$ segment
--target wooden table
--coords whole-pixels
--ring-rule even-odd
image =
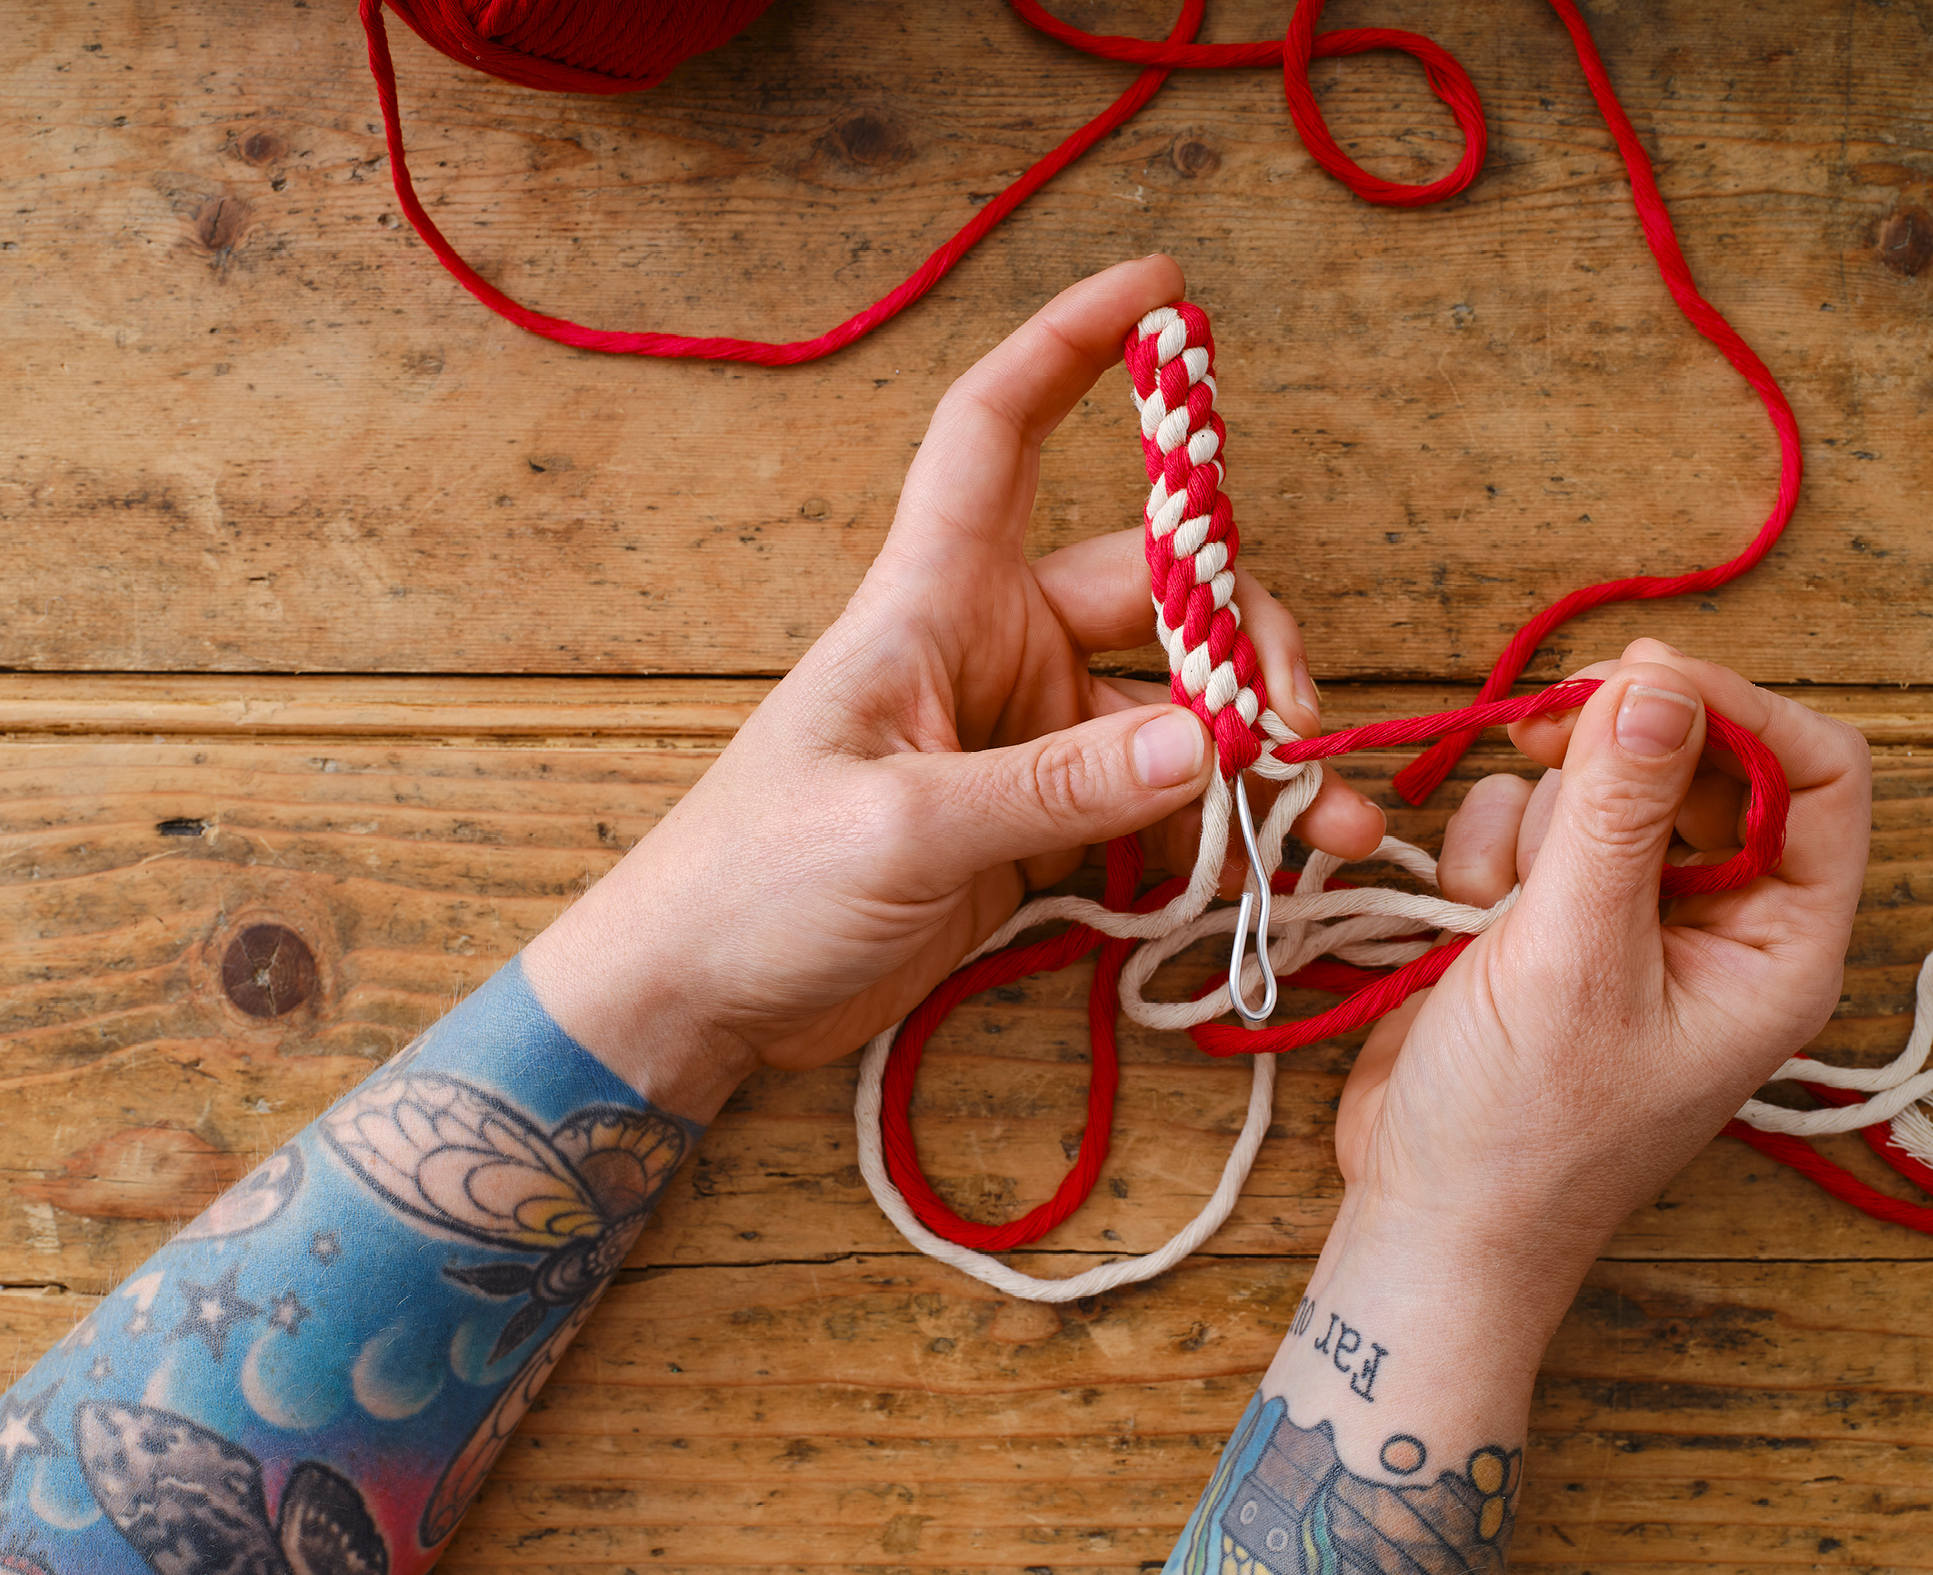
[[[1313,170],[1268,72],[1184,74],[897,323],[833,360],[789,371],[597,359],[524,337],[470,302],[399,219],[350,5],[106,1],[32,7],[8,29],[0,277],[12,375],[0,391],[0,1035],[5,1036],[0,1313],[23,1367],[181,1220],[511,954],[660,815],[839,608],[878,546],[926,415],[948,380],[1057,287],[1126,254],[1169,249],[1216,320],[1246,561],[1302,615],[1337,724],[1459,701],[1528,611],[1583,580],[1717,562],[1750,536],[1771,499],[1775,452],[1755,402],[1672,309],[1639,239],[1618,164],[1556,20],[1529,0],[1338,3],[1324,21],[1429,31],[1469,67],[1489,108],[1491,165],[1467,197],[1421,213],[1370,209]],[[851,1064],[753,1082],[732,1102],[514,1444],[443,1566],[450,1570],[1155,1570],[1291,1312],[1337,1202],[1329,1113],[1355,1039],[1293,1057],[1249,1195],[1208,1251],[1162,1281],[1057,1311],[1003,1299],[909,1252],[869,1201],[854,1163]],[[1875,1062],[1905,1041],[1915,966],[1933,944],[1933,465],[1925,435],[1933,394],[1933,15],[1922,0],[1587,2],[1702,283],[1783,380],[1806,432],[1807,492],[1789,536],[1752,576],[1708,599],[1605,612],[1564,630],[1531,669],[1547,679],[1651,631],[1855,719],[1877,754],[1876,842],[1842,1002],[1820,1051]],[[426,201],[480,270],[529,302],[603,325],[796,337],[875,298],[1129,76],[1036,37],[995,1],[795,0],[649,95],[600,101],[525,93],[460,69],[393,28],[412,156]],[[1865,1219],[1723,1139],[1622,1228],[1554,1343],[1538,1394],[1518,1559],[1550,1570],[1933,1566],[1933,1242]],[[1071,972],[973,1003],[940,1036],[917,1103],[921,1142],[960,1205],[997,1219],[1045,1195],[1080,1129],[1084,978]],[[1093,1202],[1022,1261],[1058,1272],[1154,1245],[1197,1208],[1239,1119],[1246,1072],[1130,1030],[1116,1153]],[[1051,443],[1034,532],[1038,549],[1138,520],[1137,457],[1116,372]],[[1449,165],[1455,134],[1411,67],[1374,56],[1318,67],[1324,110],[1357,156],[1408,180]],[[1418,812],[1383,790],[1395,756],[1352,759],[1403,835],[1431,839],[1463,785],[1515,759],[1492,745]],[[268,994],[223,961],[252,925],[292,930],[314,960]],[[1084,26],[1154,35],[1168,8],[1126,1],[1065,7]],[[1278,32],[1282,6],[1215,3],[1210,38]],[[1851,1138],[1828,1146],[1863,1175],[1881,1174]]]

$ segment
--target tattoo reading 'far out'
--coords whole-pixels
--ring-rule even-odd
[[[1348,1378],[1351,1391],[1364,1401],[1374,1403],[1373,1385],[1389,1350],[1373,1340],[1369,1342],[1369,1354],[1358,1361],[1352,1361],[1363,1349],[1364,1335],[1361,1329],[1348,1325],[1341,1315],[1331,1311],[1326,1329],[1313,1342],[1315,1351],[1329,1356],[1336,1370]],[[1306,1334],[1313,1323],[1316,1311],[1315,1303],[1305,1296],[1301,1302],[1291,1326],[1291,1336],[1297,1338]]]

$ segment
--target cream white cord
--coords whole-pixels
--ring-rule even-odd
[[[1044,1302],[1066,1302],[1155,1277],[1198,1249],[1223,1226],[1236,1204],[1272,1118],[1275,1056],[1255,1056],[1245,1121],[1208,1202],[1184,1228],[1155,1252],[1098,1266],[1061,1281],[1035,1277],[937,1235],[919,1221],[886,1171],[881,1138],[882,1080],[899,1023],[869,1042],[862,1059],[855,1111],[861,1172],[883,1212],[918,1250],[1009,1295]],[[1201,852],[1187,889],[1164,908],[1148,915],[1125,915],[1083,898],[1047,897],[1025,905],[963,963],[1009,945],[1026,930],[1055,921],[1078,922],[1117,937],[1143,939],[1121,971],[1121,1009],[1134,1021],[1152,1028],[1179,1032],[1232,1010],[1226,983],[1198,1001],[1164,1002],[1147,1000],[1145,986],[1159,964],[1197,940],[1233,932],[1237,916],[1232,906],[1204,911],[1218,881],[1228,840],[1231,793],[1218,777],[1205,800]],[[1365,966],[1396,966],[1428,951],[1432,939],[1393,940],[1425,929],[1477,935],[1515,904],[1516,890],[1488,910],[1379,887],[1324,891],[1342,860],[1311,850],[1291,897],[1277,899],[1271,921],[1270,960],[1279,978],[1326,954]],[[1933,956],[1927,958],[1917,978],[1915,1024],[1904,1051],[1884,1068],[1847,1068],[1797,1057],[1785,1061],[1768,1081],[1801,1079],[1870,1093],[1861,1105],[1800,1111],[1748,1099],[1738,1117],[1759,1129],[1806,1135],[1851,1131],[1893,1118],[1895,1143],[1933,1165],[1933,1124],[1917,1102],[1933,1096]],[[1262,828],[1260,844],[1271,873],[1279,865],[1287,828],[1313,798],[1320,770],[1313,765],[1289,784]],[[1434,884],[1436,863],[1424,850],[1387,837],[1373,856]],[[1251,989],[1260,973],[1252,958],[1243,977]]]
[[[870,1041],[863,1055],[855,1109],[860,1171],[883,1212],[916,1248],[1009,1295],[1044,1302],[1069,1302],[1159,1275],[1196,1250],[1220,1229],[1235,1206],[1271,1122],[1276,1069],[1274,1055],[1255,1056],[1245,1121],[1213,1192],[1194,1219],[1158,1250],[1057,1280],[1028,1276],[985,1254],[947,1240],[923,1226],[891,1180],[884,1161],[881,1127],[883,1075],[901,1023]],[[1124,914],[1083,898],[1056,895],[1025,904],[961,965],[1006,946],[1028,929],[1053,921],[1081,923],[1115,937],[1145,940],[1129,958],[1122,979],[1122,1005],[1132,1019],[1149,1026],[1181,1029],[1230,1011],[1227,985],[1198,1002],[1149,1003],[1141,992],[1158,963],[1201,937],[1233,932],[1236,909],[1204,911],[1217,889],[1229,839],[1232,792],[1218,775],[1204,798],[1200,853],[1186,889],[1163,908],[1145,915]],[[1343,861],[1312,851],[1292,897],[1277,899],[1271,922],[1270,958],[1279,976],[1326,952],[1365,964],[1386,966],[1422,954],[1430,941],[1390,942],[1388,938],[1430,928],[1476,934],[1508,909],[1516,894],[1487,910],[1378,887],[1326,893],[1323,886]],[[1285,785],[1258,835],[1268,875],[1278,868],[1289,827],[1311,803],[1322,779],[1318,763],[1271,771]],[[1434,882],[1435,862],[1425,851],[1387,837],[1374,856]],[[1291,735],[1270,712],[1271,734]],[[1244,976],[1259,977],[1259,967],[1251,958]]]
[[[1796,1111],[1755,1099],[1746,1101],[1737,1117],[1758,1129],[1806,1136],[1852,1131],[1894,1118],[1894,1142],[1920,1160],[1933,1165],[1933,1123],[1913,1106],[1933,1093],[1933,1070],[1924,1069],[1933,1045],[1933,957],[1931,953],[1921,965],[1916,984],[1915,1021],[1904,1050],[1884,1067],[1868,1069],[1840,1067],[1796,1056],[1783,1062],[1768,1081],[1799,1080],[1868,1092],[1872,1097],[1857,1105]]]
[[[1194,1219],[1159,1249],[1146,1255],[1104,1264],[1064,1279],[1037,1278],[1015,1270],[998,1259],[944,1239],[922,1225],[886,1173],[880,1134],[881,1086],[896,1027],[871,1041],[864,1053],[855,1109],[860,1169],[880,1207],[908,1241],[923,1252],[1007,1294],[1034,1301],[1064,1303],[1154,1277],[1180,1262],[1219,1230],[1238,1199],[1271,1120],[1276,1067],[1273,1055],[1255,1056],[1246,1119],[1212,1195]]]

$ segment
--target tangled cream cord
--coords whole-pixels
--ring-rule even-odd
[[[1246,1181],[1272,1118],[1276,1057],[1255,1056],[1245,1121],[1209,1198],[1195,1217],[1158,1250],[1057,1280],[1026,1275],[992,1256],[947,1240],[922,1224],[888,1176],[881,1139],[882,1085],[898,1024],[871,1040],[863,1054],[855,1110],[860,1169],[875,1199],[904,1237],[921,1251],[1009,1295],[1046,1302],[1068,1302],[1159,1275],[1199,1248],[1226,1222]],[[1219,882],[1229,841],[1231,792],[1217,775],[1205,797],[1200,851],[1187,888],[1162,909],[1143,915],[1118,912],[1084,898],[1052,895],[1024,905],[963,963],[1001,949],[1031,928],[1054,921],[1073,921],[1118,937],[1143,939],[1122,972],[1122,1006],[1133,1020],[1154,1028],[1185,1028],[1230,1010],[1228,985],[1194,1002],[1154,1002],[1143,993],[1158,963],[1199,938],[1233,931],[1237,909],[1206,910]],[[1343,861],[1312,851],[1293,895],[1276,901],[1271,914],[1270,960],[1280,975],[1326,953],[1371,966],[1405,961],[1427,949],[1429,941],[1391,941],[1426,926],[1477,934],[1508,909],[1516,893],[1487,910],[1382,887],[1329,892],[1323,886]],[[1257,837],[1269,877],[1279,866],[1288,829],[1308,806],[1320,785],[1321,766],[1313,762],[1273,773],[1287,780]],[[1387,837],[1372,858],[1393,863],[1434,884],[1436,862],[1423,850]]]
[[[1244,1123],[1207,1201],[1191,1221],[1152,1253],[1106,1263],[1064,1279],[1039,1278],[937,1235],[920,1222],[887,1174],[881,1142],[881,1085],[899,1023],[869,1042],[862,1059],[855,1111],[861,1172],[884,1213],[918,1250],[1011,1296],[1063,1303],[1155,1277],[1200,1248],[1225,1223],[1242,1191],[1272,1118],[1276,1057],[1256,1055]],[[1160,964],[1197,940],[1233,932],[1237,909],[1208,909],[1223,867],[1231,821],[1228,786],[1217,777],[1205,799],[1201,850],[1187,888],[1160,911],[1139,915],[1117,912],[1084,898],[1052,895],[1024,905],[965,962],[1005,947],[1030,928],[1059,921],[1082,923],[1117,937],[1143,939],[1121,971],[1121,1005],[1130,1019],[1150,1028],[1179,1031],[1230,1011],[1228,984],[1194,1001],[1151,1001],[1145,987]],[[1489,909],[1388,888],[1323,889],[1343,861],[1312,850],[1290,897],[1277,899],[1271,914],[1269,960],[1280,977],[1325,954],[1364,966],[1396,966],[1426,951],[1435,940],[1417,937],[1419,929],[1476,935],[1492,926],[1517,901],[1516,889]],[[1738,1117],[1760,1129],[1804,1135],[1850,1131],[1892,1118],[1894,1142],[1926,1163],[1933,1164],[1933,1125],[1919,1101],[1933,1096],[1933,955],[1918,972],[1915,1025],[1901,1054],[1881,1069],[1846,1068],[1798,1057],[1785,1061],[1768,1081],[1795,1079],[1867,1092],[1873,1097],[1855,1106],[1799,1111],[1748,1099]],[[1257,838],[1270,876],[1279,867],[1287,829],[1315,797],[1320,766],[1295,768]],[[1437,863],[1426,851],[1386,837],[1371,859],[1394,864],[1434,886]],[[1250,958],[1243,987],[1252,986],[1260,967]]]

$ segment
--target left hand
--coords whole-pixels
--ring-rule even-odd
[[[1507,1278],[1514,1272],[1554,1317],[1608,1234],[1694,1154],[1770,1073],[1821,1029],[1834,1007],[1865,866],[1870,810],[1870,753],[1857,731],[1654,640],[1638,640],[1619,660],[1584,669],[1604,685],[1581,709],[1513,726],[1519,748],[1553,769],[1536,788],[1512,776],[1478,782],[1447,827],[1438,874],[1446,896],[1488,906],[1522,879],[1520,900],[1452,965],[1440,984],[1381,1021],[1358,1057],[1337,1112],[1337,1147],[1352,1228],[1367,1216],[1417,1242],[1448,1242]],[[1659,903],[1658,882],[1667,863],[1719,863],[1738,850],[1747,796],[1740,768],[1727,751],[1705,752],[1706,705],[1763,739],[1785,771],[1792,794],[1783,864],[1740,889]]]
[[[1154,865],[1192,866],[1200,797],[1214,763],[1207,730],[1155,686],[1112,683],[1087,672],[1089,654],[1151,642],[1154,618],[1138,529],[1085,541],[1030,563],[1023,552],[1043,441],[1120,354],[1121,339],[1142,315],[1181,296],[1180,270],[1158,257],[1118,266],[1063,293],[961,379],[942,400],[910,473],[886,545],[844,613],[766,700],[699,784],[613,871],[526,952],[526,968],[549,1010],[609,1061],[663,1079],[679,1045],[702,1043],[734,1079],[753,1061],[807,1067],[848,1052],[904,1014],[1014,910],[1027,890],[1064,879],[1094,843],[1142,830]],[[1295,621],[1243,573],[1236,596],[1260,657],[1271,703],[1299,733],[1320,731]],[[1297,827],[1302,838],[1349,858],[1370,852],[1382,834],[1382,814],[1332,775]],[[1124,424],[1123,465],[1139,463]]]

